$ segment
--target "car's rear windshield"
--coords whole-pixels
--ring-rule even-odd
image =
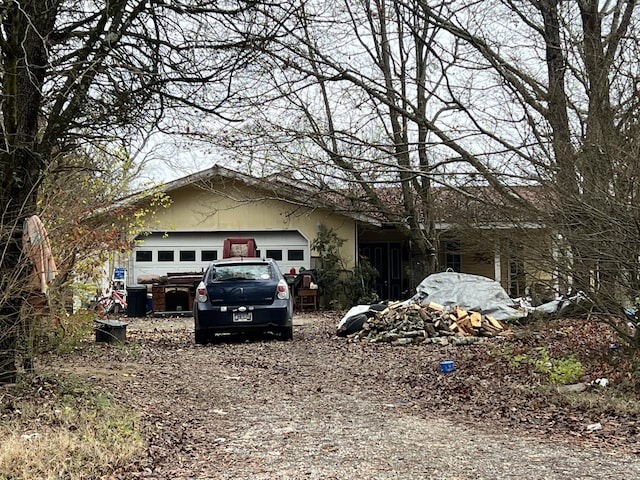
[[[240,263],[221,266],[217,266],[211,270],[210,281],[222,281],[245,280],[263,280],[271,278],[271,266],[268,264],[254,264]]]

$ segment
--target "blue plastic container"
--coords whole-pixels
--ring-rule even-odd
[[[446,373],[453,372],[455,368],[454,366],[454,362],[450,360],[446,360],[448,361],[444,361],[440,362],[440,366],[441,372]]]

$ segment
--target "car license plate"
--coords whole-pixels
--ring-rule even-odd
[[[251,322],[252,320],[252,313],[250,312],[234,312],[233,317],[233,321],[236,322]]]

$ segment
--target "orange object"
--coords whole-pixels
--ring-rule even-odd
[[[35,215],[25,219],[23,227],[23,250],[29,257],[34,265],[33,274],[33,286],[39,288],[43,294],[47,294],[49,284],[55,277],[57,273],[57,268],[53,258],[47,233],[45,228],[38,216]]]

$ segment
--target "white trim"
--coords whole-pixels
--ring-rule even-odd
[[[494,252],[494,280],[499,283],[501,283],[501,260],[500,249],[496,248]]]
[[[472,226],[472,228],[483,230],[491,230],[522,229],[533,230],[546,228],[542,224],[534,222],[521,222],[523,223],[516,222],[512,223],[506,222],[497,222],[491,223],[490,222]],[[460,224],[457,224],[445,222],[437,222],[435,225],[436,229],[442,231],[460,227]]]

